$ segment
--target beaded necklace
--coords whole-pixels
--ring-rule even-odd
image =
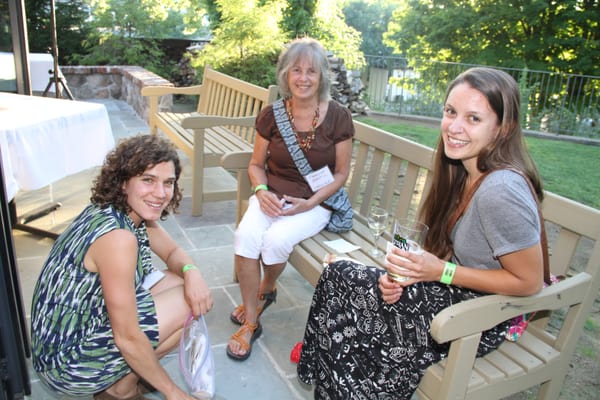
[[[311,130],[307,136],[301,139],[294,124],[294,118],[292,112],[292,104],[289,100],[284,103],[286,103],[286,109],[290,122],[291,126],[296,138],[300,148],[304,151],[309,151],[315,139],[316,135],[316,127],[318,123],[320,115],[320,111],[318,104],[317,106],[313,120],[311,126]]]

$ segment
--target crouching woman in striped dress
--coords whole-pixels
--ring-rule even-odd
[[[200,272],[189,255],[174,241],[158,222],[177,209],[182,196],[178,184],[181,166],[176,150],[169,141],[154,135],[141,135],[124,140],[108,155],[92,189],[91,203],[83,210],[57,239],[42,269],[34,291],[31,316],[33,365],[42,380],[55,390],[71,396],[91,395],[98,400],[143,399],[143,392],[159,390],[167,400],[194,399],[175,384],[158,361],[178,344],[182,325],[191,311],[195,316],[208,313],[213,303],[211,293]],[[152,265],[152,252],[167,266],[161,270]]]

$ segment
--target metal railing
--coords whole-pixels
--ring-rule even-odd
[[[567,135],[596,138],[600,138],[600,76],[591,76],[555,73],[551,72],[509,68],[499,68],[512,75],[519,84],[522,98],[523,129]],[[396,57],[365,56],[367,63],[361,75],[365,87],[364,98],[371,110],[410,115],[441,117],[442,103],[448,83],[461,72],[476,65],[457,63],[414,60]]]

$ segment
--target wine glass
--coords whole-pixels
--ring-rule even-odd
[[[378,238],[382,235],[386,228],[389,214],[385,209],[378,207],[372,207],[368,216],[368,225],[370,230],[373,235],[373,247],[370,251],[370,254],[374,257],[378,257],[384,254],[379,250],[377,246],[377,242]]]

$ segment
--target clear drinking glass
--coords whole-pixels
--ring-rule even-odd
[[[388,243],[388,247],[387,252],[391,251],[390,246],[395,246],[409,252],[418,254],[423,252],[422,248],[429,229],[427,225],[412,219],[402,218],[404,219],[396,219],[393,230],[392,243]],[[388,271],[388,274],[391,279],[401,282],[409,279],[407,277],[394,273]]]
[[[370,230],[373,235],[373,246],[369,253],[374,257],[378,257],[383,255],[384,253],[378,249],[377,244],[377,240],[383,233],[387,227],[388,223],[388,218],[389,214],[386,210],[380,207],[372,207],[368,216],[368,225]]]

